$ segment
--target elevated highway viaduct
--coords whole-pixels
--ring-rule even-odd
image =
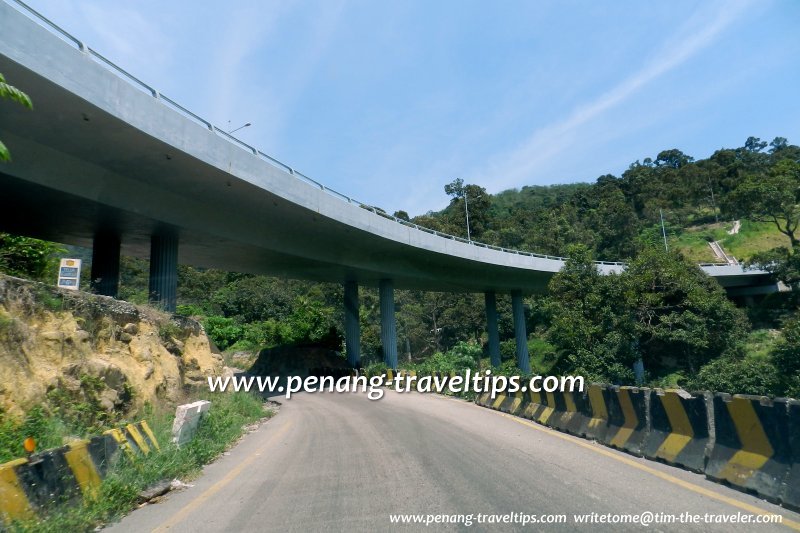
[[[0,70],[9,81],[29,94],[36,106],[33,112],[6,100],[0,103],[0,137],[12,152],[13,161],[0,167],[0,230],[93,248],[92,277],[96,292],[116,296],[121,253],[150,259],[150,299],[170,311],[176,307],[177,263],[344,284],[347,358],[353,366],[359,364],[358,286],[379,286],[385,363],[396,368],[397,354],[393,292],[394,288],[485,293],[491,361],[499,363],[496,294],[511,294],[520,368],[529,370],[522,295],[543,291],[552,275],[563,266],[563,259],[493,247],[432,231],[395,218],[330,189],[235,138],[161,94],[17,0],[0,0]],[[710,265],[703,268],[734,295],[773,291],[776,283],[764,272],[745,271],[739,266]],[[598,263],[602,273],[618,272],[625,266],[620,263]]]

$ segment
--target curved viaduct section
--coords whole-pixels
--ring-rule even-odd
[[[553,274],[564,265],[560,258],[507,250],[437,233],[397,219],[327,188],[290,167],[245,144],[162,95],[18,1],[0,0],[0,73],[31,96],[36,109],[32,112],[8,101],[0,102],[0,136],[12,152],[13,162],[0,167],[0,229],[93,248],[92,275],[97,292],[116,296],[120,253],[151,258],[150,289],[152,300],[170,310],[175,310],[176,263],[345,284],[347,358],[358,365],[358,285],[380,286],[384,356],[389,365],[396,366],[393,290],[397,288],[486,293],[491,359],[499,361],[495,304],[495,293],[511,293],[521,369],[528,365],[521,294],[542,291]],[[745,272],[738,266],[711,265],[703,267],[730,291],[769,291],[775,284],[764,272]],[[622,263],[598,263],[601,272],[621,271]]]

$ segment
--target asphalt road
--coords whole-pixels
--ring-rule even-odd
[[[746,494],[705,480],[702,476],[636,457],[465,402],[438,396],[388,392],[382,400],[370,401],[361,394],[302,394],[284,402],[279,414],[204,471],[188,490],[172,493],[164,502],[143,507],[110,528],[112,532],[166,531],[199,533],[229,531],[578,531],[777,531],[800,530],[800,516]],[[724,524],[653,524],[646,528],[638,524],[576,524],[573,514],[639,514],[646,511],[667,514],[749,515],[754,512],[782,514],[784,525]],[[566,524],[536,525],[476,523],[478,515],[566,514]],[[391,513],[433,515],[474,515],[471,528],[463,524],[401,525],[390,523]]]

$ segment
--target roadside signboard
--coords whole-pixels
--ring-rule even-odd
[[[59,269],[57,287],[72,290],[78,290],[80,281],[81,263],[81,259],[61,259]]]

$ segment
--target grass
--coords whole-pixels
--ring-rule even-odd
[[[754,254],[782,246],[789,247],[789,241],[787,237],[779,232],[775,226],[771,223],[742,220],[739,233],[730,236],[727,232],[733,227],[733,222],[706,224],[685,229],[680,234],[668,237],[670,246],[679,250],[689,259],[698,262],[719,262],[707,244],[711,241],[720,241],[724,249],[728,255],[735,257],[741,261],[749,259]]]
[[[764,329],[756,329],[751,331],[745,342],[745,346],[744,353],[747,358],[760,359],[767,359],[780,337],[778,330]]]
[[[37,520],[12,523],[9,529],[16,532],[45,532],[61,533],[65,531],[93,531],[96,527],[116,520],[136,507],[139,493],[157,482],[176,478],[189,479],[197,475],[202,466],[212,461],[223,452],[245,432],[244,427],[272,414],[264,410],[262,400],[257,396],[244,392],[223,394],[205,394],[213,404],[193,440],[182,448],[178,448],[170,442],[173,415],[153,413],[147,420],[154,430],[162,450],[133,460],[123,459],[100,485],[99,496],[95,499],[84,498],[82,504],[75,506],[62,506],[49,510],[47,515]]]

